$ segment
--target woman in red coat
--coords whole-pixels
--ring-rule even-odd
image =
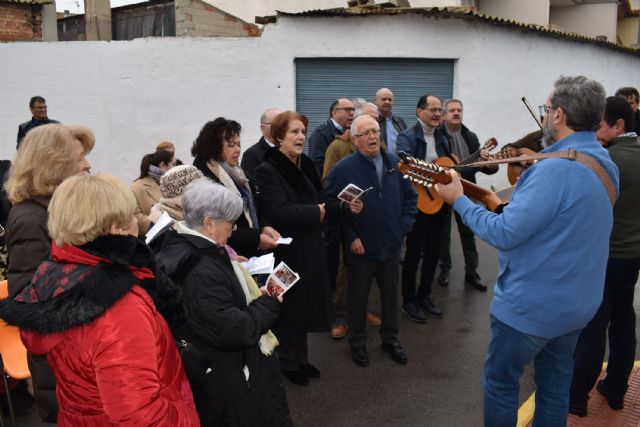
[[[170,281],[154,275],[153,257],[149,249],[137,238],[137,222],[134,217],[135,198],[124,183],[113,177],[84,175],[68,178],[56,189],[49,206],[48,227],[52,238],[51,259],[40,264],[31,283],[12,300],[5,300],[0,305],[0,317],[22,329],[22,340],[31,353],[46,355],[57,381],[56,392],[59,404],[58,424],[62,426],[96,426],[129,425],[154,426],[199,426],[192,395],[174,341],[165,321],[154,304],[151,296],[171,294]]]

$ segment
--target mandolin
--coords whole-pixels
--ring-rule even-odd
[[[460,166],[477,161],[480,157],[480,151],[483,149],[490,151],[497,147],[498,143],[497,139],[494,136],[485,142],[481,148],[460,161],[458,163]]]
[[[434,183],[449,184],[452,179],[446,169],[437,164],[428,162],[409,156],[403,152],[398,153],[401,160],[398,165],[399,170],[403,173],[404,177],[412,182],[418,193],[418,209],[425,214],[434,214],[440,210],[444,201],[435,190]],[[483,203],[490,211],[496,211],[504,202],[493,192],[461,178],[462,185],[465,194]]]

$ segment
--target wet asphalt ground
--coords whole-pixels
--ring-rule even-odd
[[[434,284],[433,293],[436,303],[445,313],[442,319],[429,318],[426,324],[418,324],[401,315],[400,322],[400,339],[409,355],[409,364],[399,365],[381,350],[377,327],[368,327],[368,350],[371,364],[364,369],[351,362],[350,350],[346,339],[334,340],[327,334],[310,334],[310,362],[320,369],[321,377],[307,386],[298,386],[285,381],[291,414],[296,427],[414,426],[461,427],[482,426],[482,368],[489,337],[489,308],[498,267],[496,250],[477,238],[477,245],[480,256],[479,274],[490,288],[485,294],[464,285],[464,264],[455,222],[452,223],[452,250],[453,264],[449,288]],[[534,390],[531,367],[527,368],[521,380],[520,402],[524,402]],[[30,414],[18,418],[17,425],[21,427],[52,426],[39,422],[34,409]],[[374,284],[370,297],[369,310],[379,313],[379,295]]]

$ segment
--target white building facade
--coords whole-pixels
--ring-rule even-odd
[[[90,127],[96,134],[97,144],[89,158],[95,171],[112,173],[130,182],[138,175],[141,157],[165,139],[176,143],[178,156],[186,163],[191,163],[190,146],[205,122],[219,116],[235,119],[243,125],[242,142],[244,150],[259,139],[259,116],[265,108],[296,109],[296,58],[411,58],[444,59],[453,61],[452,95],[463,100],[465,107],[465,124],[484,140],[494,135],[501,144],[512,142],[537,127],[519,99],[525,95],[534,106],[544,103],[556,78],[561,75],[585,75],[601,82],[610,95],[620,86],[640,86],[640,56],[636,53],[562,38],[533,30],[497,26],[478,19],[436,19],[413,12],[394,15],[370,15],[347,17],[323,16],[280,16],[275,24],[267,24],[260,38],[152,38],[113,42],[0,43],[0,91],[3,95],[0,118],[1,158],[13,159],[18,124],[29,119],[28,99],[35,94],[47,98],[50,117],[68,124],[81,124]],[[507,184],[503,171],[491,177],[482,177],[481,184],[503,187]],[[404,117],[409,125],[416,123],[414,117]],[[426,86],[414,99],[430,90]],[[372,94],[361,94],[370,99]]]

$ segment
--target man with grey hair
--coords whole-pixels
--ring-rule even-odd
[[[241,166],[253,189],[256,190],[255,183],[255,170],[263,161],[264,155],[270,147],[274,147],[274,143],[272,142],[271,127],[271,123],[276,116],[282,112],[275,108],[269,108],[260,116],[260,130],[262,135],[259,141],[244,152],[242,157]]]
[[[346,302],[347,283],[343,245],[339,245],[344,239],[343,227],[339,226],[339,231],[335,235],[335,240],[327,243],[327,260],[334,260],[334,265],[329,266],[331,280],[335,282],[335,320],[331,329],[331,338],[338,339],[345,337],[348,329],[346,321],[347,301]],[[350,137],[350,129],[337,136],[327,148],[322,178],[322,182],[325,187],[329,174],[335,165],[342,159],[354,153],[357,149]],[[355,113],[356,118],[363,115],[367,115],[377,120],[378,112],[376,105],[363,100],[355,99],[353,105],[357,105]],[[379,326],[381,322],[380,318],[375,314],[367,312],[367,321],[374,326]],[[340,254],[337,267],[335,263],[335,256],[338,252]]]
[[[411,229],[416,214],[417,193],[409,181],[405,180],[397,168],[398,159],[394,154],[381,150],[379,126],[377,120],[367,115],[363,115],[355,119],[351,127],[351,137],[357,148],[357,152],[345,158],[336,165],[328,177],[327,194],[336,198],[345,185],[354,184],[363,189],[373,188],[362,196],[364,207],[355,219],[355,225],[346,229],[349,261],[348,266],[349,284],[347,290],[347,315],[350,328],[349,340],[353,362],[362,367],[368,366],[369,359],[366,347],[367,336],[365,328],[368,297],[374,273],[380,290],[382,313],[382,323],[380,330],[383,351],[387,352],[396,363],[405,364],[409,359],[399,340],[399,316],[398,279],[400,250],[405,236]]]
[[[374,101],[380,113],[378,119],[381,132],[381,140],[385,142],[390,152],[395,153],[396,141],[398,135],[407,129],[406,122],[399,116],[392,113],[394,98],[393,92],[387,88],[381,88],[376,93]]]
[[[500,214],[490,212],[465,197],[458,174],[451,171],[452,182],[446,185],[436,184],[437,190],[446,202],[451,203],[466,225],[484,240],[499,249],[500,267],[491,308],[491,336],[484,371],[484,426],[515,425],[517,420],[519,388],[517,383],[529,361],[534,361],[536,392],[534,425],[547,426],[566,425],[574,352],[579,334],[596,312],[602,300],[609,238],[613,221],[612,205],[617,195],[618,171],[605,149],[597,142],[595,132],[599,127],[605,105],[605,91],[599,82],[580,77],[560,77],[542,109],[545,114],[543,120],[544,153],[549,157],[530,166],[521,176],[510,202]],[[575,153],[575,161],[565,157]]]
[[[447,99],[443,105],[443,122],[441,126],[442,133],[449,139],[452,154],[456,155],[459,161],[465,160],[472,154],[479,153],[481,159],[488,159],[488,153],[487,149],[481,149],[478,137],[463,124],[463,103],[457,99]],[[479,263],[479,258],[475,243],[475,235],[462,221],[459,215],[454,212],[462,247],[465,265],[465,283],[475,289],[483,292],[487,290],[487,286],[482,282],[477,270]],[[451,241],[451,217],[450,213],[444,224],[439,256],[440,264],[440,275],[438,280],[441,286],[449,286],[449,276],[452,265],[450,249]],[[498,170],[498,164],[481,168],[474,168],[468,167],[459,169],[461,176],[468,181],[476,183],[475,174],[480,171],[487,174],[495,174]]]

